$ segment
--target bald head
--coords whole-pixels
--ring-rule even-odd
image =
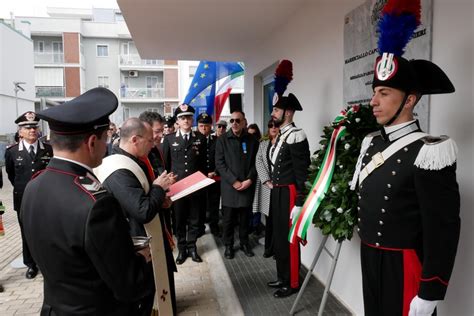
[[[121,141],[127,142],[133,135],[141,135],[145,134],[147,128],[144,122],[137,118],[130,118],[124,122],[121,127],[120,138],[121,136]]]

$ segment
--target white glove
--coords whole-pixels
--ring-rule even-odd
[[[290,219],[296,218],[296,217],[300,212],[302,208],[303,207],[298,206],[294,206],[291,211],[290,215]]]
[[[431,301],[422,299],[417,296],[415,296],[411,302],[410,304],[410,308],[408,316],[431,316],[433,313],[439,301],[435,300],[436,301]]]

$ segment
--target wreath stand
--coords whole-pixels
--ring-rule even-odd
[[[310,268],[307,273],[303,283],[290,311],[290,315],[294,315],[298,303],[301,298],[310,279],[313,271],[318,260],[323,250],[332,258],[332,262],[330,270],[325,287],[323,295],[318,312],[318,316],[322,316],[326,303],[329,294],[329,290],[331,285],[335,270],[337,262],[339,257],[342,244],[342,240],[338,242],[334,253],[331,253],[326,247],[326,243],[329,235],[324,236],[318,249],[316,253]]]

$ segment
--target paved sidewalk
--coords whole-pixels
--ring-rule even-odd
[[[175,274],[178,314],[183,316],[216,315],[243,315],[242,309],[212,235],[208,233],[199,240],[197,245],[204,262],[199,264],[193,262],[190,258],[182,265],[177,267],[179,271]],[[21,258],[21,237],[16,215],[12,208],[12,188],[4,172],[4,187],[0,191],[0,199],[7,208],[3,218],[5,229],[5,236],[0,236],[0,282],[6,290],[0,294],[0,315],[4,316],[17,315],[38,315],[40,310],[43,298],[43,279],[40,273],[33,281],[25,278],[26,268],[13,268],[10,263],[17,258]]]

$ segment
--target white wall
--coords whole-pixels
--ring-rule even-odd
[[[461,195],[461,234],[455,266],[448,290],[445,302],[439,308],[439,315],[474,315],[474,265],[473,254],[474,246],[473,242],[474,238],[473,225],[474,187],[473,174],[474,145],[473,141],[474,131],[473,125],[474,113],[473,99],[474,49],[474,26],[473,22],[474,0],[453,0],[449,1],[437,0],[434,3],[433,28],[433,48],[432,60],[443,68],[452,81],[456,89],[455,94],[447,95],[433,96],[431,100],[430,129],[431,134],[448,134],[456,141],[459,148],[457,176]]]
[[[17,117],[14,87],[13,82],[26,82],[22,86],[26,91],[18,91],[18,115],[30,110],[34,111],[34,99],[35,93],[34,78],[33,55],[33,43],[32,41],[10,27],[0,22],[0,120],[0,134],[15,133],[18,128],[14,122]]]
[[[294,79],[288,88],[288,92],[296,93],[305,111],[296,115],[296,124],[306,130],[312,151],[316,149],[323,126],[328,124],[344,106],[342,102],[343,48],[343,19],[345,14],[365,1],[341,0],[312,2],[292,16],[288,17],[288,24],[274,31],[273,36],[249,53],[244,60],[246,66],[244,108],[249,120],[262,124],[260,111],[254,109],[262,107],[255,95],[259,95],[259,91],[254,91],[259,85],[259,73],[280,59],[291,59],[294,64]],[[457,141],[460,149],[458,168],[458,177],[461,189],[463,229],[455,269],[445,302],[440,304],[440,315],[474,315],[473,290],[472,252],[473,248],[472,215],[473,200],[472,195],[474,187],[472,179],[473,171],[472,164],[473,154],[472,129],[473,109],[472,81],[473,49],[472,0],[454,0],[450,1],[434,0],[433,60],[441,65],[449,75],[457,89],[456,95],[432,96],[430,124],[432,134],[449,134]],[[332,292],[357,315],[363,315],[363,308],[359,253],[359,239],[356,235],[351,242],[344,242],[332,286]],[[308,245],[303,248],[302,256],[303,264],[309,267],[322,235],[314,228],[308,232]],[[327,255],[322,255],[315,271],[318,278],[325,281],[329,270],[330,260]],[[335,249],[332,241],[329,248]]]

